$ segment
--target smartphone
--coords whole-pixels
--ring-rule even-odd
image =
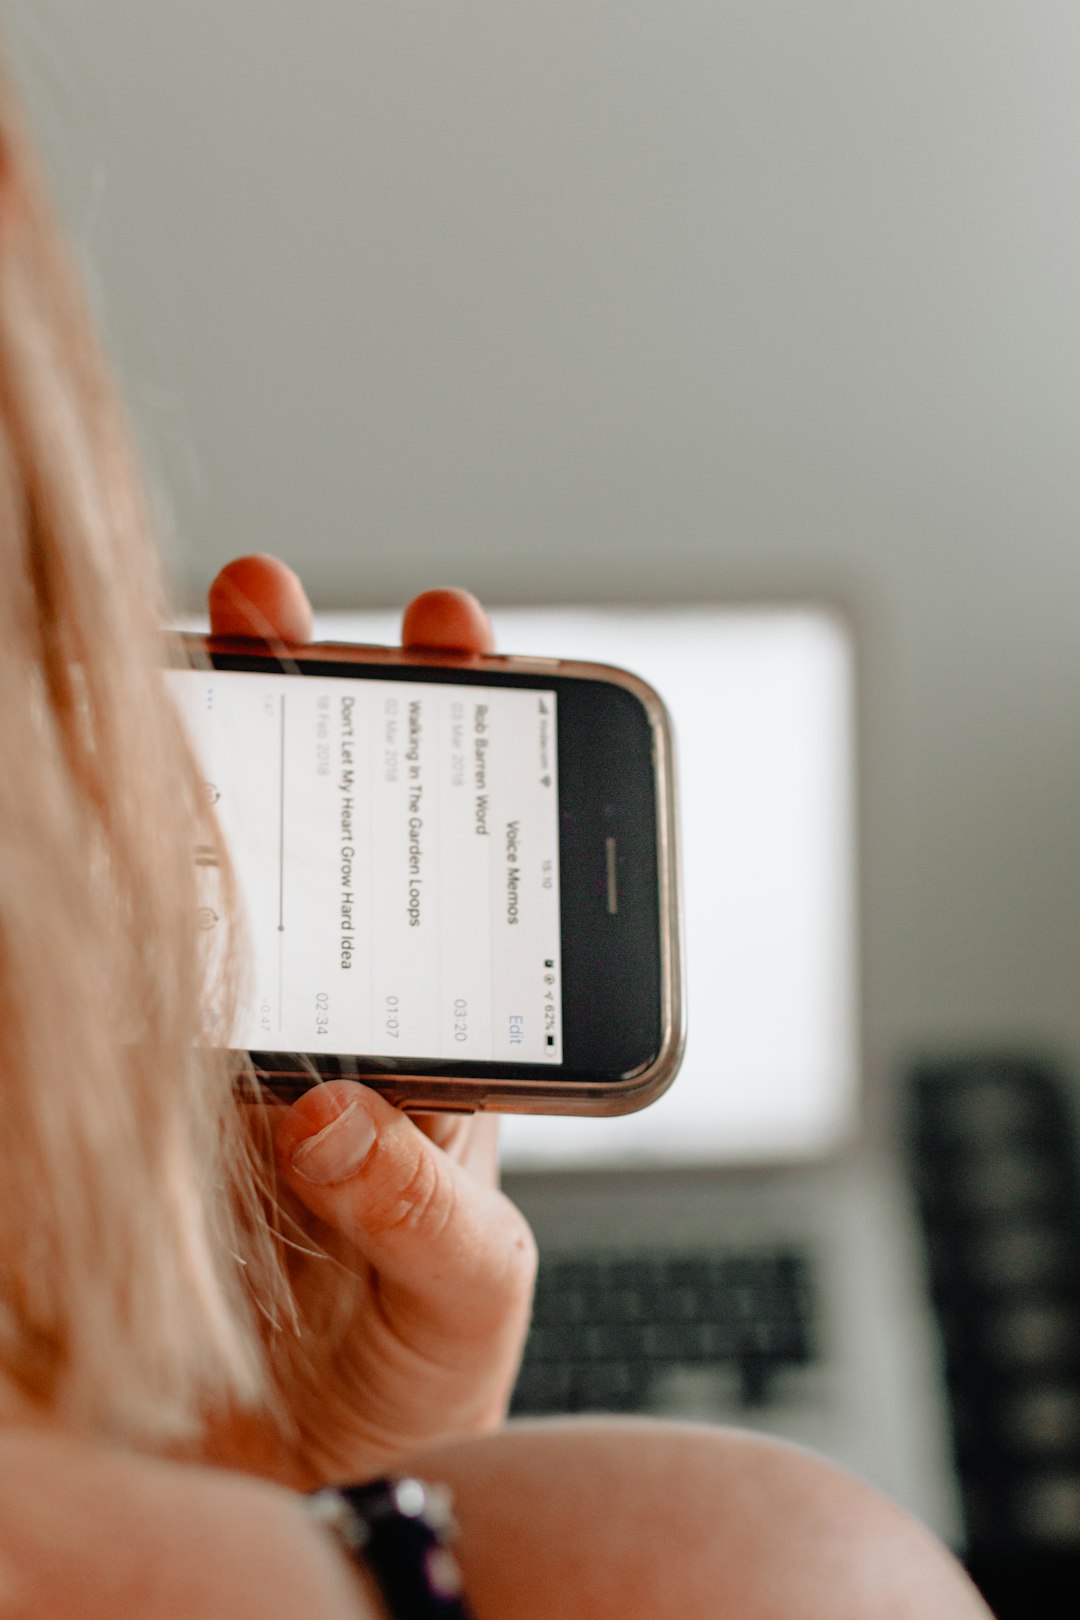
[[[358,1077],[410,1111],[618,1114],[641,1108],[663,1093],[676,1074],[684,1039],[678,856],[671,728],[663,704],[648,684],[622,670],[552,659],[465,655],[322,642],[283,654],[250,642],[183,636],[167,676],[191,735],[239,885],[248,933],[252,983],[229,1046],[249,1051],[261,1082],[288,1097],[327,1077]],[[213,853],[200,851],[200,926],[215,927]]]

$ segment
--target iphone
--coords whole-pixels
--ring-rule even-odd
[[[581,663],[318,643],[285,652],[259,644],[187,635],[167,676],[191,736],[239,886],[248,946],[249,985],[229,1045],[250,1052],[260,1081],[288,1097],[327,1077],[358,1077],[410,1111],[618,1114],[642,1107],[664,1092],[677,1071],[684,1038],[676,807],[671,731],[661,699],[627,671]],[[199,925],[209,932],[217,925],[214,852],[199,849]]]

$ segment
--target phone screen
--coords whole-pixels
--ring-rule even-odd
[[[559,1064],[563,1060],[557,695],[554,690],[388,679],[214,669],[167,671],[194,745],[240,884],[251,950],[251,984],[231,1046],[254,1050],[502,1063]],[[217,923],[212,850],[196,851],[201,880],[199,924],[210,933]]]

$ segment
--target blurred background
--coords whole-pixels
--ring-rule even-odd
[[[134,0],[5,0],[2,25],[133,414],[188,607],[231,553],[269,549],[295,565],[321,608],[396,606],[427,583],[457,582],[500,604],[828,599],[851,613],[859,659],[865,1034],[871,1074],[886,1075],[923,1050],[1009,1045],[1080,1056],[1080,9],[1064,0],[798,4],[798,0],[548,0],[529,6],[486,0],[188,0],[181,6]]]

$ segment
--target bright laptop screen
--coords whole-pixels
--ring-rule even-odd
[[[671,1091],[641,1114],[608,1120],[508,1116],[503,1122],[504,1164],[517,1169],[646,1164],[771,1162],[813,1158],[848,1139],[857,1121],[859,1104],[855,855],[854,669],[850,635],[835,613],[814,608],[705,608],[697,609],[516,608],[492,611],[500,651],[573,658],[628,667],[655,686],[667,704],[675,727],[681,815],[688,1021],[686,1058]],[[319,615],[315,634],[324,639],[394,641],[400,622],[396,614]]]

